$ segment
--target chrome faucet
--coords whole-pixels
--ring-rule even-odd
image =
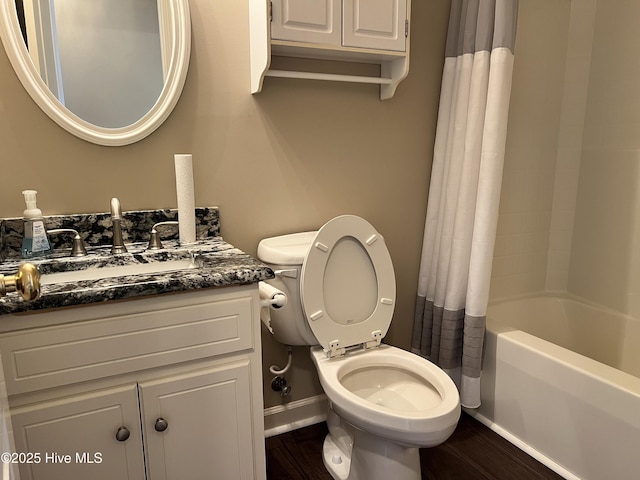
[[[121,223],[122,215],[120,201],[116,198],[111,198],[111,215],[113,226],[113,240],[111,254],[126,253],[128,249],[124,246],[124,242],[122,236]]]

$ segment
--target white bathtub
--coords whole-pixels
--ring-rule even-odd
[[[617,313],[568,298],[537,296],[493,304],[488,309],[486,347],[482,378],[482,407],[469,413],[568,479],[599,480],[603,479],[620,480],[640,478],[640,321]]]

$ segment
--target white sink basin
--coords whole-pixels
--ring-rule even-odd
[[[41,285],[48,285],[69,282],[77,282],[95,280],[131,275],[145,275],[192,269],[198,268],[192,259],[183,259],[181,260],[175,260],[159,262],[134,264],[120,266],[106,267],[96,267],[83,270],[61,272],[42,275],[40,281]]]

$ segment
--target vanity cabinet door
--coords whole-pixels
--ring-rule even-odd
[[[271,6],[272,10],[271,35],[272,39],[337,46],[341,46],[341,0],[272,0]]]
[[[253,479],[257,470],[254,465],[256,456],[265,452],[255,452],[252,429],[250,366],[248,359],[239,360],[212,368],[140,383],[141,416],[142,420],[149,478],[155,480],[194,479]]]
[[[407,0],[343,0],[343,45],[349,47],[357,47],[383,50],[406,51],[406,42],[405,26],[407,19]]]
[[[20,464],[21,480],[59,480],[80,479],[103,480],[123,479],[140,480],[145,476],[137,390],[135,383],[125,386],[19,407],[12,410],[12,420],[16,445],[16,455],[23,455],[23,459],[32,462]]]

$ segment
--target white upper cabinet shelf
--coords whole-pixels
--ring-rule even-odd
[[[251,54],[251,93],[261,92],[265,76],[380,84],[380,99],[392,98],[398,85],[406,76],[409,68],[409,32],[410,0],[250,0]],[[361,76],[288,70],[275,70],[270,68],[272,55],[376,64],[380,64],[380,76]]]

